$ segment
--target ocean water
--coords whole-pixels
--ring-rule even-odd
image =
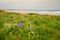
[[[20,13],[21,12],[30,13],[34,13],[43,14],[54,15],[59,15],[60,17],[60,11],[58,10],[53,11],[55,10],[15,10],[9,9],[11,10],[7,10],[5,11],[12,12],[16,12]]]

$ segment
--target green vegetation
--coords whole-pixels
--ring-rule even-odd
[[[54,16],[48,15],[44,15],[36,14],[30,13],[32,14],[22,14],[11,12],[0,12],[0,40],[60,40],[60,16],[56,16],[52,15]],[[19,25],[19,23],[20,23],[20,24]],[[22,24],[22,25],[21,26],[21,24]]]

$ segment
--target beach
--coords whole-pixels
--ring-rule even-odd
[[[60,11],[31,11],[19,10],[4,10],[7,12],[13,12],[23,14],[34,13],[40,14],[43,15],[47,15],[45,14],[52,15],[56,15],[60,16]]]

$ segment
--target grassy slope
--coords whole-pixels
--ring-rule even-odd
[[[0,12],[0,40],[60,40],[60,16],[52,16],[46,15],[32,14],[19,14],[15,13],[11,12],[13,13],[5,12]],[[23,23],[24,26],[20,29],[16,28],[18,23]],[[31,31],[28,31],[28,26],[30,25],[32,29]],[[10,27],[10,24],[13,24],[14,25],[12,30]]]

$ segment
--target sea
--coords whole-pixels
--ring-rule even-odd
[[[16,12],[21,13],[19,12],[31,13],[43,14],[44,16],[45,14],[52,15],[56,15],[60,16],[60,10],[26,10],[14,9],[5,9],[6,11],[11,12]]]

